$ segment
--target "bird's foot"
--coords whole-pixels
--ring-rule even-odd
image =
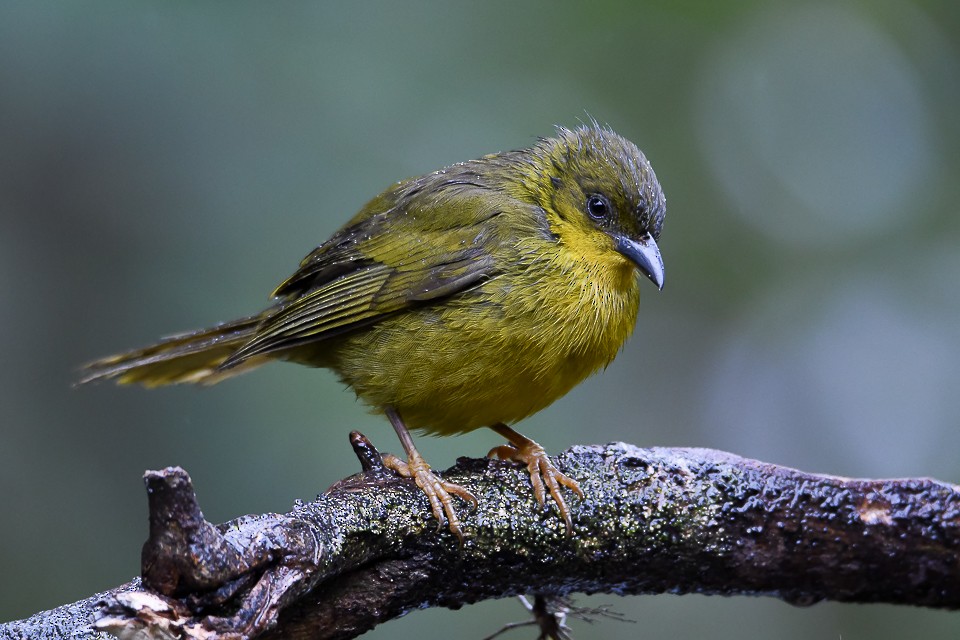
[[[577,481],[560,472],[551,461],[541,445],[504,426],[502,428],[510,431],[510,435],[499,429],[494,429],[510,439],[512,443],[492,448],[487,457],[497,457],[503,460],[511,460],[525,464],[529,473],[534,495],[541,508],[545,508],[546,494],[547,490],[557,506],[565,525],[567,535],[571,535],[573,530],[572,521],[569,508],[560,491],[561,485],[571,489],[581,500],[584,495]]]
[[[435,474],[431,468],[419,454],[411,455],[406,462],[391,454],[383,454],[383,461],[385,466],[408,478],[413,478],[417,485],[428,498],[433,516],[438,520],[438,530],[446,520],[450,531],[459,539],[461,546],[465,542],[459,519],[454,508],[452,496],[455,495],[464,500],[471,503],[475,510],[478,505],[477,499],[470,491],[459,485],[444,481]]]

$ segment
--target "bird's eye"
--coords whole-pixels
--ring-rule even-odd
[[[589,215],[596,220],[602,220],[606,218],[610,211],[610,206],[607,200],[602,195],[594,195],[588,196],[586,208]]]

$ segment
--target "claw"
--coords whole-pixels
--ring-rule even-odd
[[[416,449],[411,436],[399,413],[394,407],[389,406],[384,409],[385,414],[396,432],[407,455],[407,462],[389,454],[383,456],[384,465],[406,477],[413,478],[418,486],[428,498],[432,514],[438,522],[438,532],[446,520],[450,530],[459,540],[461,548],[464,544],[465,538],[461,528],[459,519],[453,506],[452,494],[473,504],[473,509],[477,509],[478,501],[474,495],[462,486],[444,481],[435,474]]]
[[[545,508],[546,496],[547,491],[556,504],[560,515],[564,522],[567,536],[572,535],[573,528],[570,510],[561,493],[561,485],[570,489],[581,499],[585,496],[577,481],[565,475],[554,466],[542,446],[514,431],[505,425],[497,425],[491,428],[510,440],[510,444],[495,447],[488,453],[488,457],[497,457],[504,460],[511,460],[525,464],[529,473],[534,496],[541,508]]]
[[[472,503],[474,510],[479,504],[475,496],[462,486],[444,481],[438,477],[418,453],[417,453],[410,456],[406,462],[390,454],[384,454],[383,461],[385,466],[408,478],[413,478],[417,485],[426,496],[429,502],[432,514],[438,522],[438,532],[447,522],[449,530],[459,539],[461,547],[466,540],[454,507],[452,498],[453,494],[464,500]]]

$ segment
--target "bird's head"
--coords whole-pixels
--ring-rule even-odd
[[[586,247],[607,255],[614,252],[637,268],[659,288],[663,287],[664,267],[657,243],[665,214],[665,197],[649,161],[636,146],[610,129],[593,123],[572,130],[558,128],[556,137],[541,140],[530,151],[534,156],[529,166],[537,172],[535,192],[559,241]]]

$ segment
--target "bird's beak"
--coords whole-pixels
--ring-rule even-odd
[[[664,266],[658,246],[650,234],[645,234],[638,241],[618,234],[614,237],[616,244],[616,250],[636,264],[639,268],[659,289],[663,289],[664,275]]]

